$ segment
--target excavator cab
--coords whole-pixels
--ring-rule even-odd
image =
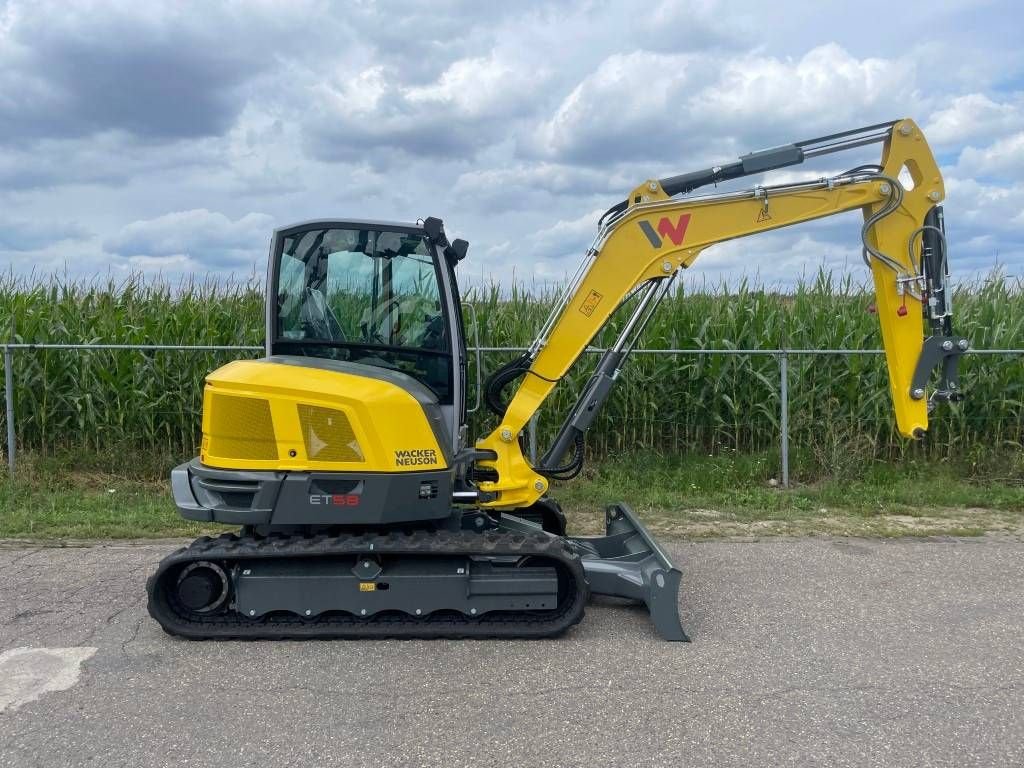
[[[332,220],[307,222],[278,230],[273,237],[268,282],[266,342],[268,356],[306,357],[326,361],[338,361],[372,369],[375,374],[399,373],[416,381],[435,401],[443,417],[447,449],[457,453],[465,414],[466,348],[455,271],[456,253],[447,241],[439,248],[444,229],[438,219],[428,219],[429,231],[421,224]],[[458,246],[463,257],[468,245]]]

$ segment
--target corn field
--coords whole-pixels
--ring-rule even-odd
[[[127,448],[169,458],[193,456],[198,439],[202,379],[207,372],[240,354],[236,352],[29,350],[14,354],[15,414],[19,447],[43,453],[73,449],[106,453]],[[955,458],[993,449],[1020,450],[1024,440],[1024,356],[966,356],[960,373],[968,401],[936,413],[927,441],[909,445],[894,430],[883,357],[818,355],[789,357],[790,443],[808,453],[815,464],[840,471],[850,457],[898,458],[909,453]],[[779,442],[779,361],[767,355],[636,355],[631,358],[615,391],[588,436],[588,450],[596,456],[645,449],[666,453],[773,450]],[[15,342],[259,345],[263,338],[263,296],[258,283],[190,283],[172,286],[131,278],[119,283],[81,284],[54,279],[43,282],[0,277],[0,331]],[[746,284],[676,293],[667,297],[645,331],[642,348],[718,349],[790,348],[871,349],[881,346],[876,317],[869,312],[872,296],[862,285],[823,274],[785,294]],[[1024,348],[1024,284],[997,276],[960,289],[955,300],[957,329],[979,348]],[[519,287],[505,293],[495,288],[471,291],[483,347],[526,347],[546,316],[554,294]],[[542,451],[592,369],[596,355],[581,361],[545,407],[538,426]],[[599,347],[610,342],[627,313],[623,309],[595,341]],[[512,357],[510,353],[485,354],[485,374]],[[475,434],[494,426],[493,418],[476,413]]]

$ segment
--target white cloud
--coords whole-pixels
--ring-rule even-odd
[[[758,56],[727,61],[718,80],[702,88],[691,102],[694,109],[714,116],[714,121],[724,129],[736,122],[780,122],[801,137],[808,131],[829,131],[837,127],[852,126],[906,116],[902,113],[916,101],[914,64],[906,59],[856,58],[837,44],[829,43],[813,49],[797,60]]]
[[[684,281],[689,285],[700,285],[706,281],[713,284],[719,281],[731,282],[743,276],[749,276],[768,285],[789,285],[801,278],[813,278],[819,269],[839,273],[851,273],[859,279],[869,279],[869,273],[862,260],[859,236],[859,221],[844,215],[843,229],[846,236],[836,240],[821,235],[826,234],[821,227],[797,230],[779,230],[712,246],[700,255],[693,267],[684,273]]]
[[[410,103],[425,108],[451,110],[454,117],[473,118],[491,117],[520,113],[523,102],[532,90],[543,87],[548,75],[544,67],[527,70],[492,56],[461,59],[451,64],[433,84],[405,89],[404,96]]]
[[[90,236],[88,230],[76,222],[58,219],[49,222],[16,220],[0,215],[0,251],[30,251],[67,241],[77,241]]]
[[[597,234],[597,222],[606,209],[596,209],[572,219],[558,221],[546,228],[532,234],[526,238],[526,245],[531,254],[547,258],[560,258],[570,254],[582,256],[586,248]]]
[[[1024,233],[1013,224],[1013,219],[1024,210],[1024,182],[1005,185],[984,183],[972,178],[964,178],[953,176],[947,178],[947,199],[945,205],[947,209],[947,227],[956,226],[958,222],[971,224],[989,231],[1001,231],[1014,234],[1020,239],[1024,240]]]
[[[1006,101],[996,101],[982,93],[971,93],[953,98],[948,106],[936,111],[931,115],[923,129],[933,145],[952,145],[982,141],[1024,129],[1024,98],[1019,94],[1014,94]]]
[[[8,227],[0,236],[0,262],[21,271],[54,267],[86,276],[105,270],[213,271],[217,274],[261,272],[273,224],[329,216],[411,220],[428,214],[443,216],[450,231],[473,242],[465,271],[502,277],[539,275],[556,284],[591,240],[597,215],[647,177],[680,173],[734,158],[742,152],[906,115],[923,124],[945,167],[950,195],[946,207],[955,270],[990,264],[996,251],[1013,272],[1023,272],[1021,191],[1024,52],[1017,43],[1012,6],[869,1],[856,5],[781,1],[767,15],[762,7],[708,0],[656,0],[654,4],[593,2],[480,4],[459,0],[383,3],[239,4],[94,2],[78,4],[0,0],[0,210]],[[765,279],[791,281],[805,263],[833,262],[840,270],[858,249],[856,216],[749,239],[711,251],[693,269],[696,276],[759,269]],[[772,179],[813,177],[878,157],[877,146],[777,173]],[[55,222],[75,222],[61,241]]]
[[[968,146],[961,152],[957,166],[957,172],[963,176],[984,176],[1008,179],[1019,179],[1024,172],[1024,130],[1000,139],[983,148]]]
[[[207,172],[224,164],[223,145],[219,138],[207,138],[196,140],[180,140],[164,144],[157,149],[150,143],[136,139],[120,131],[108,131],[88,137],[40,139],[27,146],[14,143],[0,144],[0,185],[10,190],[41,189],[69,185],[120,185],[134,178],[146,177],[163,172],[179,172],[201,167]]]
[[[532,141],[523,145],[549,159],[597,164],[637,158],[679,163],[687,152],[727,154],[906,115],[917,101],[913,63],[903,59],[857,58],[834,43],[818,46],[796,60],[753,54],[717,58],[692,54],[660,54],[643,51],[610,55],[567,96],[551,117],[539,126]]]
[[[631,20],[639,32],[638,38],[647,50],[675,51],[683,47],[697,50],[719,46],[732,47],[741,44],[755,35],[758,27],[756,14],[750,14],[733,3],[729,4],[718,0],[692,0],[686,3],[675,0],[661,0],[646,7],[642,13],[636,14]]]
[[[459,175],[452,191],[469,205],[493,208],[497,206],[505,210],[550,204],[551,197],[564,196],[572,198],[601,195],[610,201],[623,195],[631,186],[635,186],[636,173],[630,174],[612,168],[601,170],[543,162],[533,163],[520,162],[504,166],[467,171]]]
[[[313,110],[307,133],[315,154],[326,159],[349,159],[377,151],[464,158],[495,142],[507,128],[505,121],[519,119],[530,111],[530,97],[536,88],[542,87],[547,76],[543,68],[525,69],[492,53],[488,56],[459,59],[451,64],[432,82],[425,84],[403,84],[395,71],[378,64],[354,73],[338,70],[331,79],[316,81],[311,87]]]
[[[615,53],[604,60],[597,69],[573,89],[550,118],[539,125],[534,136],[525,146],[538,152],[541,156],[569,161],[580,160],[599,162],[602,158],[613,161],[627,158],[646,146],[649,151],[653,149],[650,134],[662,132],[664,123],[670,119],[676,102],[683,102],[686,85],[698,80],[701,68],[710,73],[711,66],[701,67],[701,57],[689,55],[674,55],[635,51],[627,54]],[[616,154],[614,146],[622,143],[622,149]]]
[[[132,222],[103,242],[104,249],[125,258],[139,266],[172,266],[187,263],[201,265],[199,269],[214,270],[229,267],[250,272],[265,256],[273,226],[271,217],[258,213],[250,213],[234,221],[221,213],[198,209],[170,213],[151,219]]]
[[[145,272],[204,272],[204,265],[185,254],[178,254],[167,256],[131,256],[127,261],[134,267]]]

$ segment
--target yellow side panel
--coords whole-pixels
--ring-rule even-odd
[[[314,462],[363,462],[365,458],[350,421],[344,410],[305,404],[298,404],[299,418],[308,457]]]
[[[208,375],[204,392],[202,463],[217,468],[263,470],[396,472],[446,468],[445,458],[421,404],[400,386],[368,377],[317,368],[289,365],[260,360],[236,360]]]
[[[216,453],[244,460],[258,460],[276,461],[278,454],[269,401],[264,398],[241,396],[214,391],[205,396],[204,412],[209,414],[209,427],[204,429],[204,435],[208,436]]]

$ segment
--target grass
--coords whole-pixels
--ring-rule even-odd
[[[908,461],[903,463],[867,462],[851,475],[798,481],[789,489],[779,488],[775,480],[775,462],[773,456],[728,454],[716,456],[692,456],[681,459],[650,455],[615,458],[590,471],[583,482],[560,489],[558,495],[576,527],[592,534],[600,532],[601,520],[592,510],[609,501],[624,498],[659,535],[699,538],[730,536],[803,535],[825,534],[870,536],[975,535],[997,531],[1024,532],[1024,474],[1018,457],[993,458],[984,468],[942,463]]]
[[[945,535],[970,536],[993,532],[1024,533],[1024,465],[1018,455],[992,457],[980,466],[927,462],[868,462],[847,478],[805,479],[787,490],[772,485],[776,460],[771,454],[740,455],[728,452],[714,456],[667,457],[649,453],[621,455],[593,465],[575,481],[556,485],[553,494],[564,504],[572,534],[601,534],[603,505],[625,499],[658,537],[686,539],[791,535],[922,536]],[[50,540],[190,537],[231,528],[186,522],[176,514],[160,460],[135,461],[125,470],[112,459],[72,453],[59,458],[25,457],[15,478],[0,477],[0,538]]]

